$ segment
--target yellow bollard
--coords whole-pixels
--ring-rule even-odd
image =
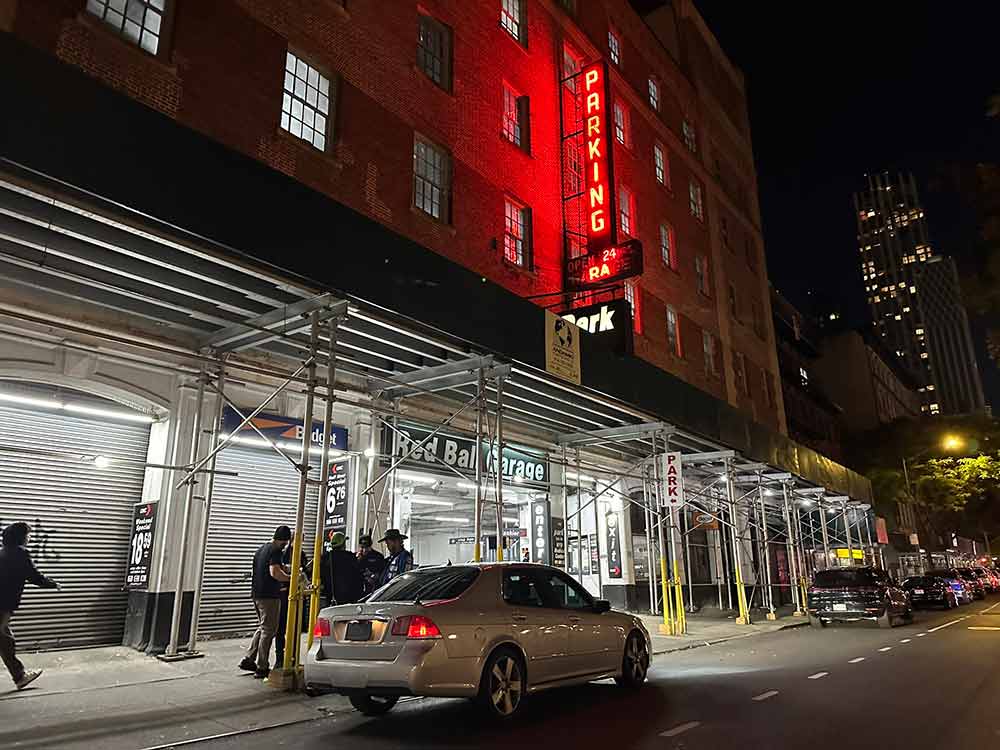
[[[660,633],[666,635],[673,635],[673,620],[672,616],[667,571],[666,560],[662,557],[660,558],[661,578],[661,594],[663,605],[663,615],[664,621],[660,626]]]

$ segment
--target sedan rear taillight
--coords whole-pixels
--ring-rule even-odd
[[[329,620],[325,618],[317,618],[314,628],[313,636],[319,638],[331,636],[331,624]]]
[[[414,615],[400,617],[395,620],[391,631],[394,636],[404,636],[410,639],[429,639],[442,637],[440,630],[437,626],[430,618],[420,615]]]

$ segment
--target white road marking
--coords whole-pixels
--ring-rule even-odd
[[[1000,606],[1000,602],[998,602],[993,605],[982,611],[981,612],[980,614],[986,614],[998,606]]]
[[[865,657],[857,657],[847,662],[850,664],[854,664],[859,663],[865,660]]]
[[[776,690],[770,690],[753,697],[752,700],[758,702],[766,700],[780,693]]]
[[[916,637],[924,637],[928,634],[925,632],[921,632],[923,633],[918,633]]]
[[[1000,627],[982,626],[968,626],[967,630],[980,631],[1000,631]]]
[[[807,679],[811,680],[815,680],[820,679],[828,675],[828,672],[822,671],[824,672],[818,672],[814,674],[807,677]]]
[[[908,638],[900,640],[900,643],[907,643],[911,642],[911,639]]]
[[[880,652],[886,652],[891,650],[892,648],[891,646],[887,646],[879,649]]]
[[[941,625],[934,628],[928,629],[927,633],[932,633],[955,624],[969,618],[971,616],[965,616]]]
[[[665,737],[673,737],[700,726],[701,722],[693,721],[676,726],[673,728],[664,732],[660,733],[660,736]]]

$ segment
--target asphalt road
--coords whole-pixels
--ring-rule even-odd
[[[658,657],[651,668],[649,682],[639,693],[628,694],[610,682],[546,693],[532,698],[516,722],[499,726],[485,720],[467,700],[418,699],[405,701],[381,719],[367,719],[357,714],[340,714],[301,724],[201,743],[196,747],[228,750],[285,747],[306,750],[353,747],[377,750],[392,748],[528,748],[544,744],[559,748],[685,748],[828,748],[835,750],[918,748],[1000,748],[1000,604],[996,597],[948,612],[918,613],[915,623],[884,631],[866,624],[839,625],[820,630],[799,628]]]

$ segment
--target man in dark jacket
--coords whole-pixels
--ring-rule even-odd
[[[378,583],[385,565],[385,558],[381,553],[373,549],[373,542],[371,534],[362,534],[359,538],[359,549],[357,553],[358,564],[364,581],[364,595],[370,594],[378,587]]]
[[[364,595],[364,583],[357,559],[354,554],[346,550],[346,537],[342,532],[330,533],[329,548],[322,554],[320,572],[323,594],[331,604],[344,604],[358,602]]]
[[[16,643],[10,627],[12,616],[19,606],[25,583],[29,582],[41,588],[59,588],[57,583],[41,574],[34,565],[26,548],[30,531],[28,524],[20,522],[9,525],[3,531],[0,552],[0,655],[19,691],[41,676],[41,670],[27,671],[16,656]]]
[[[278,629],[274,639],[275,649],[275,667],[280,669],[284,663],[285,643],[285,636],[289,604],[288,599],[290,588],[290,580],[281,584],[281,605]],[[282,564],[289,575],[293,574],[291,563],[294,546],[294,532],[292,538],[282,553]],[[300,571],[307,577],[311,575],[311,568],[303,545],[300,551]]]

